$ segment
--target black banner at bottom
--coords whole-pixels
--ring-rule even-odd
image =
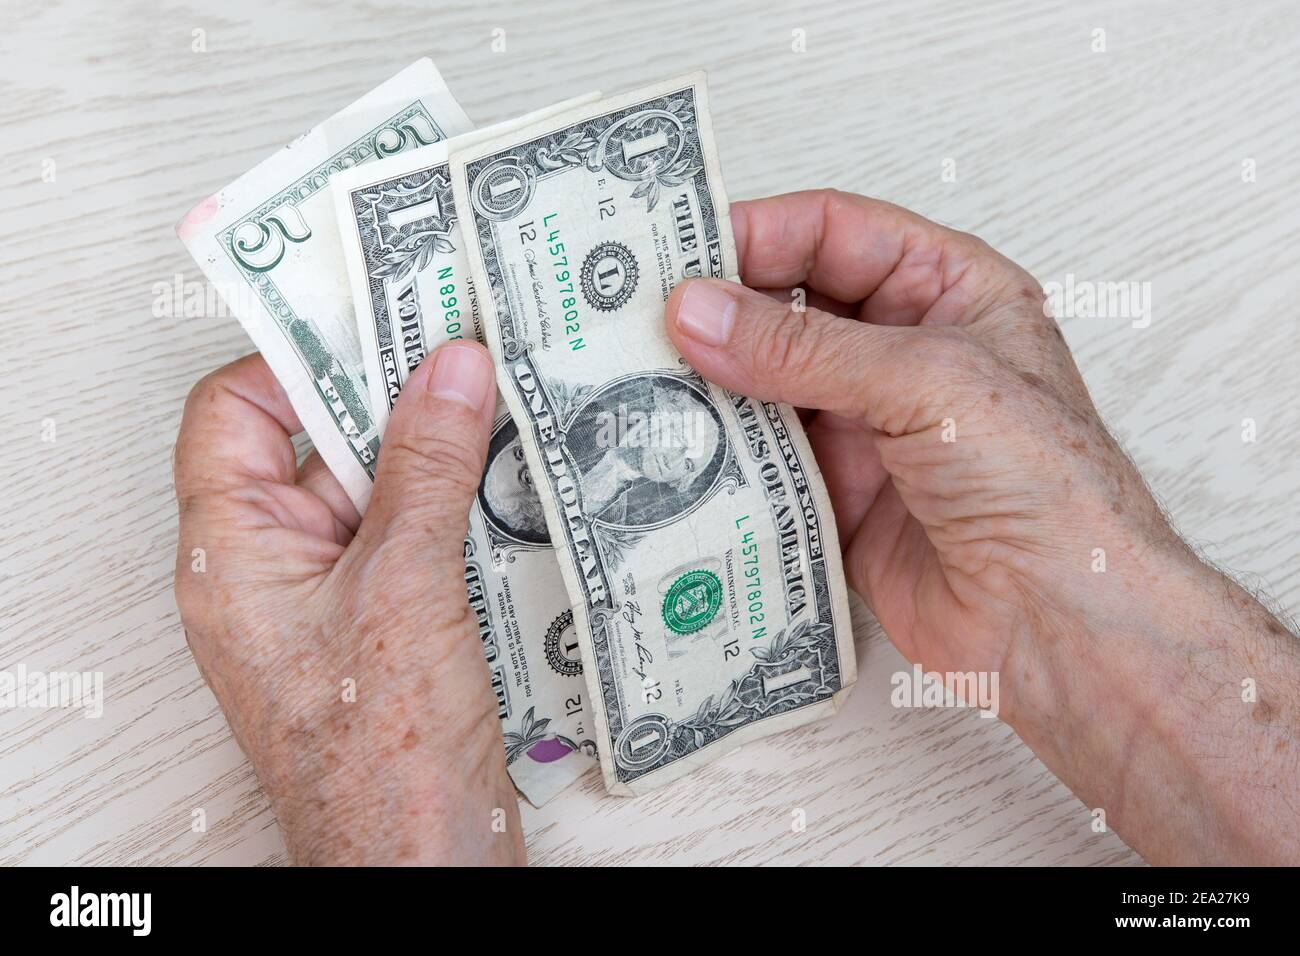
[[[158,940],[210,943],[287,939],[296,943],[374,940],[376,933],[428,928],[444,933],[455,921],[470,938],[487,931],[499,946],[507,936],[528,947],[533,934],[577,933],[573,945],[582,946],[606,925],[616,934],[693,944],[710,934],[739,937],[756,933],[774,944],[789,931],[797,945],[839,948],[826,934],[859,933],[865,946],[878,945],[880,930],[914,928],[921,938],[949,935],[954,942],[1005,936],[1020,929],[1060,933],[1073,942],[1101,937],[1184,942],[1193,936],[1230,944],[1262,931],[1269,937],[1295,927],[1295,870],[1159,869],[915,869],[813,871],[774,868],[748,872],[731,869],[648,870],[546,869],[520,871],[225,869],[16,869],[0,870],[0,910],[10,946],[32,937],[77,936],[77,942]]]

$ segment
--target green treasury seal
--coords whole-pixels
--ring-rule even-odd
[[[693,570],[676,579],[665,595],[662,611],[664,623],[671,630],[679,634],[689,634],[699,630],[711,622],[719,611],[722,601],[722,587],[718,576],[707,570]]]

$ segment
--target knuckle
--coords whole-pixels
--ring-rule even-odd
[[[181,421],[171,455],[171,468],[174,487],[188,485],[193,478],[203,477],[196,472],[194,461],[196,452],[201,452],[206,422],[220,418],[219,404],[230,397],[226,382],[229,365],[206,374],[192,386],[185,400]]]
[[[817,352],[816,333],[811,319],[812,309],[773,309],[766,321],[756,322],[755,356],[763,366],[781,374],[796,375],[808,370],[814,362]]]
[[[952,247],[958,260],[967,264],[966,279],[974,286],[983,290],[990,295],[1004,295],[1008,288],[1031,288],[1036,297],[1041,295],[1041,288],[1025,270],[979,236],[971,233],[956,231],[953,235]]]
[[[1002,258],[996,250],[978,235],[950,227],[944,227],[946,234],[945,247],[954,260],[969,264],[975,275],[985,274],[997,271],[999,262]]]
[[[959,245],[972,252],[981,251],[989,248],[985,242],[977,235],[971,232],[951,227],[949,227],[952,239]]]
[[[827,214],[826,221],[831,222],[840,217],[851,208],[859,206],[863,201],[863,197],[832,187],[817,189],[817,194]]]
[[[224,379],[227,368],[223,367],[208,373],[198,380],[191,388],[187,396],[184,409],[186,415],[196,412],[217,401],[225,388]]]
[[[1044,288],[1034,277],[1017,266],[1013,266],[1009,273],[1004,276],[1000,291],[1002,305],[1015,319],[1035,325],[1044,325],[1055,322],[1050,303],[1050,299]]]
[[[1051,306],[1051,298],[1041,285],[1028,274],[1018,269],[1007,280],[989,313],[996,320],[998,350],[1014,365],[1025,367],[1036,372],[1046,372],[1057,367],[1069,367],[1069,348]]]
[[[402,483],[417,482],[430,485],[434,488],[444,488],[459,498],[468,496],[479,484],[483,462],[483,454],[467,436],[455,428],[437,432],[396,437],[382,446],[380,465],[393,478]]]
[[[980,258],[1002,262],[1007,261],[998,250],[982,237],[972,233],[963,233],[964,240],[973,255]]]

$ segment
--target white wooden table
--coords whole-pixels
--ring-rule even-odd
[[[714,118],[729,190],[736,199],[825,184],[884,197],[983,236],[1044,280],[1151,282],[1152,324],[1139,330],[1127,319],[1067,318],[1062,325],[1101,408],[1187,536],[1211,557],[1294,612],[1300,604],[1298,310],[1300,295],[1300,8],[1291,0],[1080,3],[1033,0],[587,3],[255,2],[137,4],[71,0],[6,6],[0,22],[0,392],[5,441],[0,529],[0,668],[103,670],[108,702],[99,721],[68,710],[0,710],[0,863],[276,863],[286,858],[268,804],[187,652],[170,587],[176,527],[169,458],[186,390],[204,373],[251,349],[235,321],[220,315],[155,314],[156,284],[201,279],[171,229],[188,207],[419,55],[432,54],[471,117],[486,123],[596,87],[610,92],[702,65],[710,70]],[[607,798],[594,775],[543,809],[522,811],[534,863],[1138,863],[1115,835],[1093,833],[1089,813],[1004,726],[967,711],[892,710],[888,679],[903,663],[865,614],[859,630],[860,684],[835,720],[757,744],[649,798]],[[192,809],[206,810],[207,833],[191,832]],[[505,29],[506,51],[492,53],[493,29]],[[1246,418],[1256,422],[1257,441],[1241,440]],[[806,831],[792,832],[795,809],[806,812]]]

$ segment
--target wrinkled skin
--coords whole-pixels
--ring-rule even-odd
[[[1080,826],[1092,824],[1087,808],[1105,808],[1108,825],[1155,863],[1300,861],[1300,824],[1291,797],[1300,787],[1300,655],[1295,638],[1248,594],[1197,559],[1173,532],[1133,465],[1106,432],[1034,279],[978,240],[864,197],[822,190],[733,205],[732,216],[745,286],[698,279],[678,286],[666,306],[666,328],[679,350],[703,375],[737,392],[799,406],[833,503],[850,586],[864,597],[901,653],[931,671],[1000,673],[1000,714],[1082,799]],[[452,401],[429,380],[440,349],[412,376],[390,421],[371,505],[363,522],[317,457],[296,469],[289,437],[301,427],[261,358],[249,357],[204,379],[190,396],[177,446],[175,481],[182,515],[175,590],[194,656],[270,796],[293,860],[300,862],[519,862],[524,852],[485,664],[465,595],[461,546],[469,504],[483,466],[494,392]],[[1247,704],[1239,691],[1245,676],[1256,682],[1259,699]],[[192,571],[193,548],[205,549],[206,571]],[[794,309],[792,289],[806,290],[808,309]],[[355,680],[355,701],[341,698],[347,679]]]
[[[929,671],[1000,673],[1000,712],[1050,767],[1134,847],[1156,863],[1300,861],[1300,804],[1286,796],[1300,791],[1300,656],[1294,636],[1238,586],[1198,560],[1171,528],[1137,471],[1103,426],[1035,279],[978,239],[944,228],[889,204],[833,191],[817,191],[734,205],[732,218],[745,286],[708,279],[681,284],[667,303],[668,329],[675,345],[702,375],[736,392],[799,406],[834,506],[849,584],[865,598],[900,652]],[[1258,682],[1258,702],[1242,701],[1242,678]],[[806,290],[807,308],[797,308],[793,289]]]
[[[478,631],[465,595],[463,544],[469,506],[483,468],[495,394],[485,350],[459,342],[429,359],[410,378],[390,421],[372,500],[363,521],[315,452],[297,469],[290,436],[302,430],[287,399],[260,356],[249,356],[201,380],[189,396],[176,449],[175,478],[181,518],[175,591],[191,651],[272,801],[292,859],[304,863],[510,863],[525,859],[516,798],[506,772],[500,728]],[[448,349],[476,353],[486,372],[476,407],[430,392],[432,365]],[[205,571],[194,572],[194,548],[203,548]]]

